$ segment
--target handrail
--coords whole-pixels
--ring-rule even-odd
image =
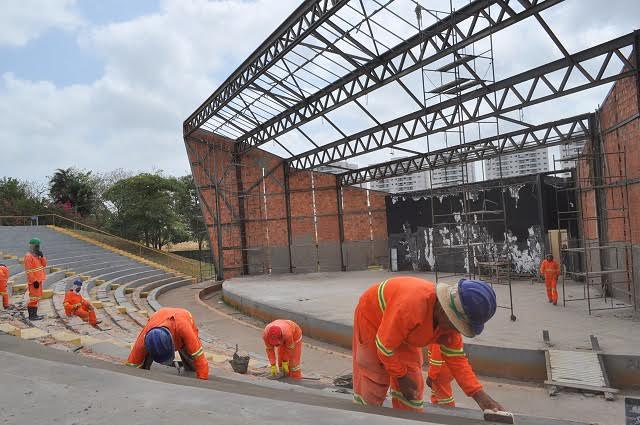
[[[0,227],[5,220],[24,220],[21,225],[26,225],[26,220],[32,222],[35,217],[37,225],[45,225],[49,224],[63,228],[72,227],[74,231],[80,232],[90,239],[99,239],[100,242],[145,258],[145,254],[162,265],[163,262],[172,265],[167,267],[199,279],[200,280],[206,280],[216,275],[212,264],[183,257],[175,254],[162,251],[121,237],[92,226],[57,214],[50,213],[44,214],[24,216],[0,216]],[[97,234],[105,237],[97,238]],[[207,269],[211,273],[206,273]]]

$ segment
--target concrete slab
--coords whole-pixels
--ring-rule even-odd
[[[29,340],[32,339],[36,339],[44,337],[50,334],[38,328],[34,327],[30,328],[20,329],[20,338]]]
[[[14,326],[7,323],[0,323],[0,332],[15,336],[19,336],[20,334],[20,328]]]
[[[63,331],[58,331],[60,332],[55,332],[50,335],[57,341],[78,345],[81,345],[82,338],[81,335],[69,332]]]

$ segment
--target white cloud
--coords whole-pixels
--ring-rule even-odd
[[[31,0],[27,1],[13,0],[0,0],[0,46],[20,47],[25,45],[30,41],[37,38],[50,29],[57,28],[68,30],[76,28],[81,24],[81,20],[74,10],[75,0]]]

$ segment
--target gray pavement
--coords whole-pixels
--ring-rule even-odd
[[[589,334],[596,335],[604,352],[620,354],[637,354],[640,350],[640,325],[630,319],[630,313],[619,310],[588,316],[586,303],[582,301],[569,302],[566,307],[552,305],[547,302],[543,283],[532,284],[528,281],[515,281],[512,286],[516,321],[511,322],[509,310],[499,309],[494,317],[487,325],[483,334],[469,341],[475,344],[516,348],[543,349],[542,331],[547,328],[557,349],[590,349]],[[275,307],[350,326],[353,322],[352,313],[359,297],[366,288],[389,277],[410,274],[432,281],[436,276],[432,273],[393,273],[385,271],[363,271],[342,273],[291,274],[234,278],[224,283],[224,289],[245,298]],[[495,286],[499,305],[508,305],[508,286]],[[567,289],[567,295],[576,298],[582,293],[581,286],[574,283]]]

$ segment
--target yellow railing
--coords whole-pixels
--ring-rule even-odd
[[[0,216],[0,226],[50,225],[65,229],[83,238],[142,258],[159,265],[195,278],[200,281],[215,279],[215,269],[211,263],[190,259],[148,247],[142,244],[125,239],[89,225],[55,214],[46,214],[35,216]]]

